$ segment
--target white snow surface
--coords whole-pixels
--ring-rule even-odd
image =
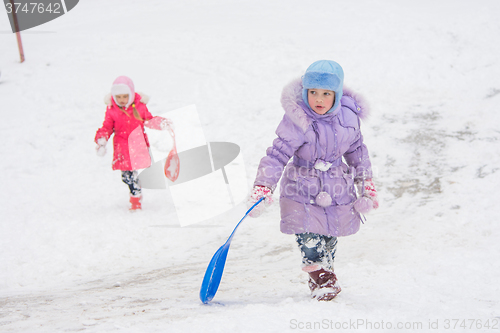
[[[60,18],[21,33],[27,62],[20,64],[15,36],[3,11],[0,15],[0,109],[1,113],[0,270],[0,331],[17,332],[83,331],[88,332],[236,332],[409,331],[455,332],[498,331],[500,327],[500,227],[496,203],[500,181],[500,2],[495,0],[461,1],[409,1],[187,0],[179,1],[85,0]],[[381,202],[356,235],[339,239],[335,268],[343,290],[332,303],[311,300],[294,237],[279,232],[279,200],[257,219],[245,218],[232,242],[222,281],[213,302],[205,306],[197,298],[204,272],[213,254],[223,244],[246,210],[244,205],[210,220],[181,229],[166,190],[144,190],[143,212],[128,212],[128,189],[111,169],[111,146],[105,158],[96,157],[94,137],[104,118],[103,97],[119,74],[133,78],[137,90],[150,94],[149,110],[156,115],[195,103],[207,140],[234,142],[242,148],[250,189],[259,161],[275,136],[274,132],[284,113],[280,105],[281,89],[291,80],[302,75],[309,64],[320,59],[334,59],[344,67],[346,84],[371,104],[371,115],[361,126],[375,171],[375,181]]]

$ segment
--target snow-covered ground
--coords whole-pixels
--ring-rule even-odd
[[[0,331],[29,332],[80,331],[180,332],[409,331],[455,332],[500,331],[500,229],[496,203],[500,181],[500,2],[495,0],[463,1],[355,1],[241,0],[178,1],[86,0],[60,18],[22,33],[26,62],[20,65],[15,36],[2,9],[0,16],[0,141],[2,187],[0,198]],[[382,201],[380,209],[369,216],[357,235],[340,239],[335,266],[343,291],[336,300],[325,304],[309,299],[306,274],[300,270],[300,256],[293,237],[279,233],[279,208],[277,203],[259,219],[245,219],[234,238],[219,291],[210,306],[199,303],[198,294],[207,263],[246,211],[244,205],[208,221],[181,228],[166,190],[144,190],[143,212],[132,214],[127,211],[128,194],[118,172],[111,171],[111,152],[103,158],[96,157],[93,138],[104,117],[103,97],[117,75],[131,76],[138,90],[151,95],[150,110],[155,115],[196,103],[206,140],[234,142],[242,148],[249,184],[283,114],[279,100],[282,87],[318,59],[335,59],[345,68],[347,86],[364,95],[371,105],[371,117],[361,125],[376,173],[375,181]]]

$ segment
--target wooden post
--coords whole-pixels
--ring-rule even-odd
[[[10,2],[12,5],[12,12],[15,30],[16,32],[17,41],[19,50],[20,57],[21,59],[21,63],[25,61],[25,58],[22,43],[21,36],[19,31],[19,27],[15,10],[14,0],[10,0]]]
[[[16,32],[18,46],[20,55],[21,62],[22,64],[25,60],[23,48],[21,38],[20,32]]]

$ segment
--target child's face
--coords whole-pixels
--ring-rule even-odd
[[[128,103],[129,99],[129,94],[122,94],[118,95],[115,95],[115,99],[118,105],[123,107]]]
[[[308,89],[308,103],[312,110],[318,114],[322,115],[331,109],[334,103],[335,97],[335,92],[330,90],[316,89]]]

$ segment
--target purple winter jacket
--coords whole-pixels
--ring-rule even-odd
[[[360,226],[360,214],[353,209],[353,204],[356,199],[354,182],[372,178],[371,165],[366,147],[361,134],[359,118],[366,114],[368,110],[360,105],[360,99],[344,88],[340,106],[325,115],[316,114],[302,101],[302,83],[300,78],[289,83],[283,90],[281,101],[285,114],[276,131],[277,137],[260,162],[256,179],[254,184],[268,187],[274,190],[281,177],[280,187],[281,231],[287,234],[293,234],[309,232],[329,236],[346,236],[356,233]],[[322,161],[331,163],[331,167],[325,172],[313,167]],[[319,197],[326,195],[321,191],[332,199],[325,204]]]

